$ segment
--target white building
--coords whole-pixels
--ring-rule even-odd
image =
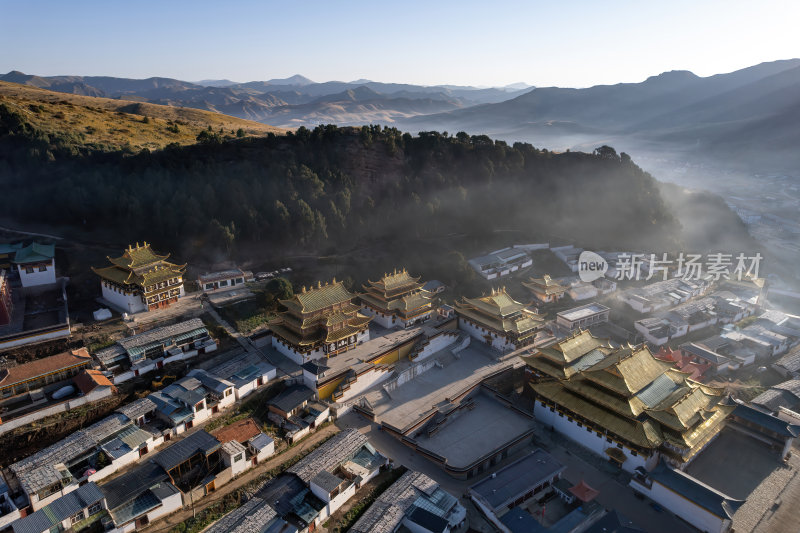
[[[610,308],[598,303],[594,302],[585,305],[567,310],[557,313],[556,321],[557,325],[569,331],[572,331],[579,328],[585,329],[597,324],[608,322]]]
[[[724,533],[730,530],[734,513],[746,502],[735,499],[705,484],[680,470],[673,469],[662,462],[646,476],[639,474],[630,482],[630,487],[635,491],[641,493],[701,531],[712,533]]]
[[[483,256],[471,259],[468,262],[481,276],[488,280],[499,278],[528,267],[532,265],[532,260],[524,250],[511,247],[495,251]]]
[[[56,283],[56,277],[54,256],[55,254],[54,245],[43,245],[35,242],[20,249],[16,253],[13,262],[18,272],[23,288],[27,288],[36,286],[53,285]]]
[[[448,533],[463,527],[466,521],[466,509],[461,505],[456,497],[445,491],[431,478],[420,472],[409,470],[404,474],[374,501],[349,531],[353,533],[392,533],[398,531],[410,531],[414,533]]]
[[[11,524],[14,533],[48,533],[69,530],[90,518],[94,517],[106,509],[105,497],[94,482],[83,485],[71,492],[62,496],[39,510],[16,521]]]
[[[243,286],[246,281],[253,278],[252,273],[238,269],[229,270],[207,273],[198,276],[198,285],[202,291],[207,292],[225,290],[229,290]]]

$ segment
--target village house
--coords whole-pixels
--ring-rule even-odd
[[[628,289],[618,294],[618,298],[635,310],[641,313],[647,313],[672,307],[689,300],[706,292],[710,284],[702,280],[686,280],[678,278],[654,282],[646,286]]]
[[[236,401],[243,399],[276,378],[277,374],[277,368],[265,362],[259,355],[242,350],[231,352],[222,362],[208,370],[208,374],[232,384]]]
[[[431,478],[420,472],[410,470],[405,473],[378,497],[350,529],[351,533],[392,533],[398,531],[410,531],[420,533],[448,533],[462,527],[466,520],[466,509],[461,505],[456,497],[445,491]]]
[[[492,252],[484,256],[471,259],[468,262],[476,272],[486,279],[490,280],[505,276],[517,271],[524,269],[532,265],[532,260],[523,249],[512,247],[502,249]]]
[[[251,418],[237,421],[222,428],[214,432],[213,436],[223,444],[231,441],[235,441],[245,447],[246,454],[246,459],[254,465],[266,459],[274,454],[275,447],[273,439],[261,431],[255,421]]]
[[[570,332],[579,329],[587,329],[592,326],[602,323],[608,322],[610,309],[602,304],[592,302],[581,306],[556,313],[556,325]]]
[[[376,476],[382,467],[388,464],[388,460],[375,450],[364,435],[354,429],[348,429],[340,432],[287,470],[287,474],[297,476],[324,505],[314,520],[320,524],[353,496],[358,489]]]
[[[31,514],[12,523],[13,533],[49,533],[61,531],[79,531],[81,526],[104,511],[106,507],[105,497],[94,482],[90,482],[79,487],[74,491],[64,495]]]
[[[23,364],[6,368],[0,370],[0,397],[7,398],[41,389],[49,385],[65,383],[73,378],[86,369],[92,368],[93,360],[85,348],[80,348],[36,360]]]
[[[257,497],[252,497],[243,505],[226,515],[206,529],[203,533],[252,533],[256,532],[271,533],[298,533],[298,528],[279,517],[276,511],[264,499]]]
[[[106,371],[113,373],[113,383],[120,383],[149,372],[161,369],[166,364],[195,357],[200,354],[210,353],[217,349],[217,343],[211,336],[200,318],[195,318],[178,323],[160,327],[122,339],[110,347],[98,351],[94,356]]]
[[[33,287],[56,285],[56,273],[54,257],[55,253],[54,245],[51,244],[47,245],[34,242],[29,245],[22,247],[15,252],[12,262],[15,266],[18,273],[23,289],[27,289]]]
[[[497,471],[491,476],[487,477],[470,487],[468,491],[471,500],[482,514],[493,524],[502,531],[508,531],[501,519],[512,508],[532,498],[540,498],[559,479],[566,467],[542,449],[537,449],[532,452]]]
[[[11,475],[7,480],[12,490],[23,493],[34,511],[75,490],[86,482],[99,481],[137,461],[164,441],[160,434],[154,434],[138,426],[124,414],[116,413],[84,429],[78,430],[62,440],[8,467]]]
[[[224,445],[205,431],[198,431],[159,452],[146,461],[100,487],[106,497],[109,513],[115,526],[114,533],[124,533],[140,529],[155,520],[187,505],[191,505],[207,495],[215,491],[251,465],[245,458],[243,448],[237,441],[230,441]]]
[[[220,291],[230,290],[244,285],[246,281],[253,281],[253,276],[252,272],[246,271],[236,268],[236,269],[207,273],[198,276],[198,285],[201,290],[205,292]]]

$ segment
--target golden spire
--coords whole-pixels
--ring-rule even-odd
[[[322,286],[321,282],[322,281],[318,280],[317,288],[321,288]]]

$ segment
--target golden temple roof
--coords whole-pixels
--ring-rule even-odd
[[[395,270],[390,274],[386,273],[377,281],[369,281],[370,287],[364,287],[368,290],[373,287],[382,292],[393,292],[400,289],[415,290],[422,286],[419,282],[420,277],[414,277],[409,274],[405,268],[400,270]]]
[[[456,303],[458,307],[465,307],[470,306],[487,314],[499,317],[505,317],[522,311],[527,309],[527,305],[516,301],[508,294],[505,288],[495,290],[493,288],[491,294],[476,298],[463,298],[462,302]]]
[[[281,300],[281,303],[286,306],[297,310],[304,313],[309,313],[322,310],[343,303],[349,303],[355,296],[346,289],[342,282],[337,282],[335,277],[332,282],[324,285],[318,283],[317,287],[306,290],[304,286],[302,291],[294,294],[293,298],[286,300]]]
[[[122,256],[115,258],[108,257],[108,260],[113,264],[125,269],[137,269],[161,262],[169,258],[169,254],[161,256],[155,253],[151,248],[149,243],[145,242],[140,247],[139,242],[135,245],[130,245],[125,250]]]
[[[506,333],[513,333],[523,338],[535,334],[543,325],[545,321],[542,316],[526,310],[518,312],[515,316],[501,317],[503,316],[485,314],[467,305],[456,303],[456,310],[458,314],[467,318],[483,326],[496,331]]]
[[[643,446],[646,439],[653,448],[665,440],[685,451],[674,452],[682,461],[697,452],[696,448],[709,440],[718,429],[731,409],[720,403],[724,396],[724,389],[707,386],[689,379],[689,374],[678,370],[668,363],[655,359],[644,345],[635,347],[629,345],[618,348],[609,354],[603,354],[597,347],[581,358],[559,363],[552,357],[542,357],[541,353],[523,360],[542,375],[556,378],[531,384],[535,392],[598,426],[603,427],[629,441]]]
[[[600,349],[606,353],[611,353],[612,349],[608,339],[601,339],[593,336],[589,330],[582,330],[580,329],[568,337],[546,348],[539,350],[544,356],[559,362],[569,363],[578,359],[596,349]]]
[[[535,278],[531,277],[528,282],[522,282],[522,285],[536,292],[542,292],[548,295],[553,294],[559,294],[567,291],[569,289],[558,282],[554,280],[546,273],[542,278]]]

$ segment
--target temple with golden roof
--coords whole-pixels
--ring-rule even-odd
[[[290,299],[279,301],[287,309],[269,323],[273,333],[272,344],[276,349],[299,364],[315,359],[334,356],[348,350],[369,339],[369,323],[371,318],[359,313],[360,307],[352,302],[356,295],[349,292],[342,283],[333,278],[332,282],[318,285],[309,289],[303,288]]]
[[[385,274],[377,281],[370,281],[363,286],[364,292],[359,295],[363,305],[363,310],[365,314],[372,317],[375,322],[387,328],[393,328],[399,326],[405,328],[411,325],[428,320],[432,314],[433,308],[430,294],[422,289],[423,284],[419,282],[420,277],[413,277],[403,268],[390,274]]]
[[[720,432],[733,407],[724,403],[725,391],[690,380],[690,375],[675,368],[672,364],[656,359],[645,345],[614,348],[606,340],[596,338],[584,329],[523,359],[535,376],[531,384],[536,398],[534,413],[538,420],[632,473],[638,466],[649,470],[655,467],[660,457],[678,468],[683,468]]]
[[[455,312],[458,318],[458,327],[468,333],[474,338],[504,352],[512,350],[533,343],[537,332],[541,330],[545,322],[542,316],[532,310],[525,304],[515,301],[507,292],[504,287],[478,298],[464,298],[455,304]]]
[[[562,298],[567,293],[568,287],[561,285],[558,281],[554,280],[546,273],[542,278],[535,278],[531,277],[528,282],[521,282],[526,287],[541,301],[546,303],[555,302]]]
[[[105,267],[92,269],[101,279],[102,298],[118,310],[132,314],[166,307],[175,302],[184,295],[183,280],[186,265],[180,265],[168,262],[169,255],[158,255],[151,248],[150,244],[149,243],[129,245],[120,257],[106,257],[112,265]]]

